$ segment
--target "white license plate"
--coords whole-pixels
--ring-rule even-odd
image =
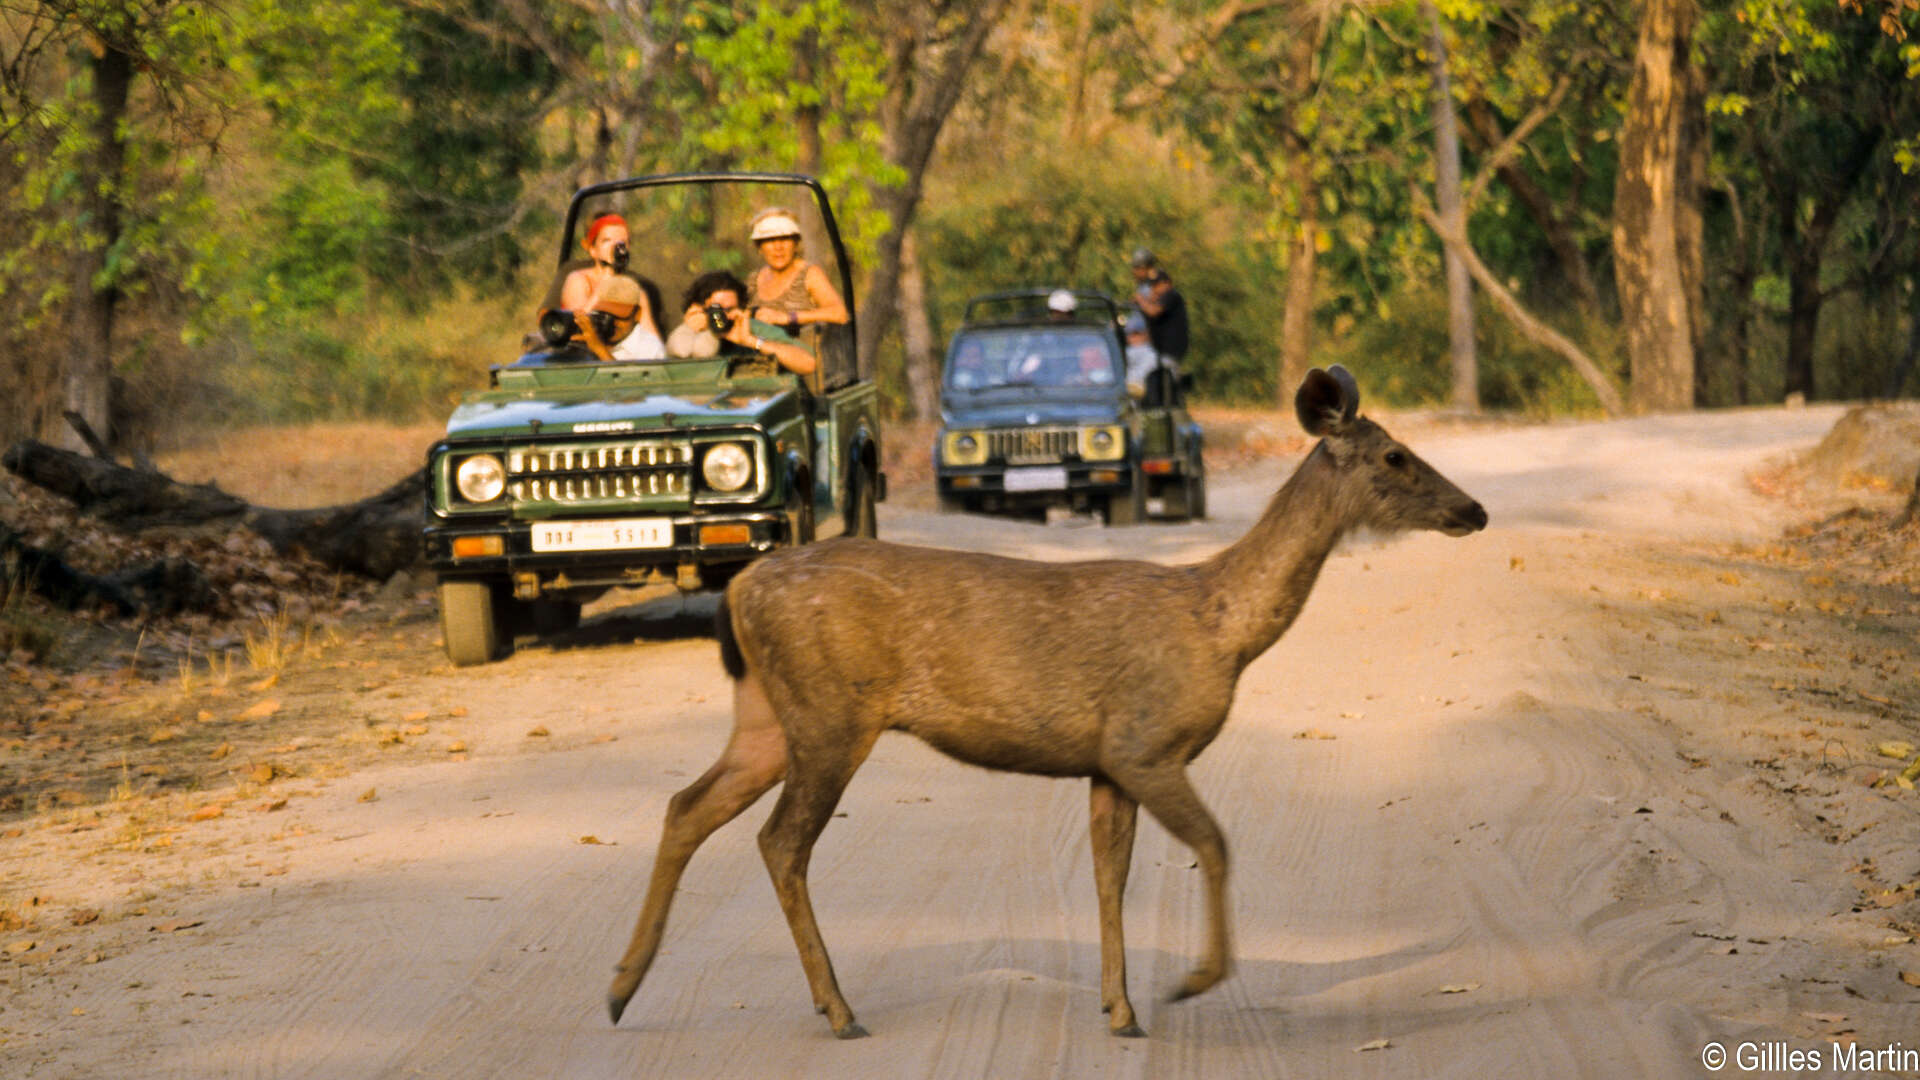
[[[533,525],[531,547],[536,552],[651,549],[670,547],[673,542],[672,521],[666,517],[616,520],[586,520],[537,523]]]
[[[1063,490],[1068,487],[1068,476],[1066,468],[1061,466],[1043,467],[1011,468],[1004,475],[1004,487],[1007,492],[1025,492]]]

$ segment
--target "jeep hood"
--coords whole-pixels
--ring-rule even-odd
[[[771,423],[798,410],[797,389],[769,382],[753,387],[682,386],[615,388],[603,386],[553,387],[490,391],[469,396],[450,416],[447,427],[448,439],[537,434],[548,436],[569,434],[596,435]]]
[[[949,427],[1021,427],[1039,424],[1101,424],[1118,422],[1122,414],[1121,405],[1111,393],[1082,397],[1062,397],[1002,396],[975,395],[971,400],[949,396],[943,402],[942,414]]]

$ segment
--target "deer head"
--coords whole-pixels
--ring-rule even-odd
[[[1312,369],[1296,394],[1296,415],[1308,433],[1323,438],[1315,453],[1324,454],[1342,479],[1343,516],[1350,526],[1386,533],[1428,529],[1459,537],[1485,528],[1489,517],[1482,506],[1375,423],[1357,414],[1359,391],[1352,374],[1336,364],[1328,370]]]

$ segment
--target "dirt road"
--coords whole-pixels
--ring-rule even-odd
[[[1339,552],[1293,631],[1246,673],[1228,727],[1193,772],[1232,843],[1237,970],[1218,990],[1179,1005],[1162,1000],[1201,949],[1202,887],[1187,851],[1143,823],[1127,902],[1131,977],[1148,1040],[1110,1039],[1098,1010],[1098,947],[1083,784],[991,774],[951,763],[906,737],[883,738],[815,852],[813,896],[844,990],[872,1039],[841,1044],[811,1010],[795,952],[752,840],[771,799],[714,836],[691,865],[659,961],[617,1028],[608,1025],[601,996],[637,909],[666,800],[709,764],[728,730],[728,690],[711,642],[676,599],[601,614],[571,639],[534,645],[485,670],[454,673],[421,648],[423,675],[336,699],[342,725],[372,714],[420,716],[407,760],[269,780],[214,819],[169,827],[158,851],[131,812],[76,813],[3,842],[8,893],[41,897],[49,916],[6,961],[0,1072],[12,1077],[797,1077],[1700,1076],[1707,1043],[1818,1052],[1826,1075],[1851,1075],[1832,1047],[1920,1047],[1912,882],[1920,872],[1914,794],[1869,790],[1858,768],[1876,740],[1914,735],[1913,596],[1825,610],[1798,577],[1733,554],[1778,535],[1783,512],[1750,492],[1748,469],[1820,438],[1837,408],[1428,434],[1414,448],[1488,505],[1493,527],[1467,540],[1425,536]],[[882,508],[888,538],[1060,559],[1125,554],[1188,562],[1239,536],[1292,463],[1216,477],[1210,523],[1119,530],[939,517],[903,499]]]

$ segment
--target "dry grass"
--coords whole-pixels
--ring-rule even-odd
[[[424,464],[426,451],[444,431],[443,423],[390,424],[377,422],[338,422],[291,427],[258,427],[215,432],[180,449],[157,455],[155,465],[179,482],[213,484],[254,504],[279,508],[307,508],[351,503],[378,493]]]

